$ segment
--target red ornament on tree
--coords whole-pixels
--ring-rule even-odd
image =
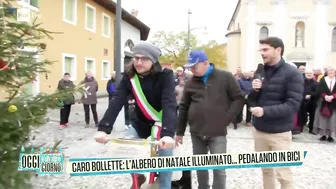
[[[57,101],[58,99],[59,98],[55,97],[54,96],[53,101]]]
[[[8,70],[8,66],[6,62],[1,59],[0,60],[0,70]]]

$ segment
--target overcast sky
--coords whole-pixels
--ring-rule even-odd
[[[198,36],[201,41],[215,40],[219,43],[226,42],[225,35],[227,32],[226,28],[231,17],[238,0],[229,0],[225,1],[217,0],[122,0],[122,7],[126,10],[130,12],[133,8],[139,11],[138,16],[139,19],[151,28],[151,32],[150,35],[160,30],[178,32],[183,31],[187,31],[188,25],[188,9],[192,9],[191,22],[191,28],[202,27],[207,27],[207,31],[205,33],[204,29],[193,30],[192,33]]]

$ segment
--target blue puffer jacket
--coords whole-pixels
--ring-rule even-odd
[[[284,59],[282,59],[277,65],[273,66],[265,66],[264,70],[265,74],[261,89],[258,91],[252,90],[248,96],[248,101],[251,106],[257,106],[262,107],[264,112],[263,116],[259,117],[254,117],[253,124],[256,129],[263,132],[268,133],[280,133],[290,131],[293,129],[294,120],[294,116],[298,111],[300,107],[303,98],[304,88],[304,80],[301,73],[298,70],[298,69],[286,63]]]
[[[244,95],[248,95],[252,89],[252,78],[249,77],[249,78],[242,77],[242,78],[238,80],[239,85],[244,94]]]

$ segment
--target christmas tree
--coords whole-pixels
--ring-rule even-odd
[[[43,29],[41,24],[34,21],[30,22],[20,22],[17,18],[17,13],[19,9],[13,7],[14,0],[0,0],[0,86],[1,96],[7,96],[0,99],[0,181],[0,189],[21,189],[30,187],[30,177],[34,174],[27,172],[21,172],[17,171],[21,147],[25,146],[27,150],[31,148],[28,143],[28,137],[34,127],[40,126],[46,123],[46,115],[49,108],[53,108],[62,107],[62,98],[67,98],[75,92],[82,92],[80,86],[75,89],[63,90],[53,94],[45,94],[31,95],[25,91],[25,86],[35,81],[37,76],[49,73],[47,69],[52,62],[45,60],[36,60],[36,55],[41,55],[47,47],[42,41],[42,39],[51,40],[53,33]],[[22,49],[28,47],[35,51],[28,53],[23,53]]]

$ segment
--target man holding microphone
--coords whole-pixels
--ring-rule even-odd
[[[303,98],[303,93],[304,83],[302,75],[296,68],[286,63],[282,57],[284,52],[284,45],[281,39],[274,37],[269,37],[260,41],[260,50],[264,63],[264,78],[256,78],[252,83],[253,89],[248,96],[248,101],[252,108],[250,109],[253,116],[255,150],[258,151],[267,151],[290,150],[292,141],[292,135],[291,131],[293,127],[295,113],[299,110],[300,104]],[[268,168],[262,169],[263,177],[263,183],[264,189],[276,189],[276,185],[275,172],[276,172],[282,189],[293,189],[292,173],[289,167],[282,167],[278,168]]]

